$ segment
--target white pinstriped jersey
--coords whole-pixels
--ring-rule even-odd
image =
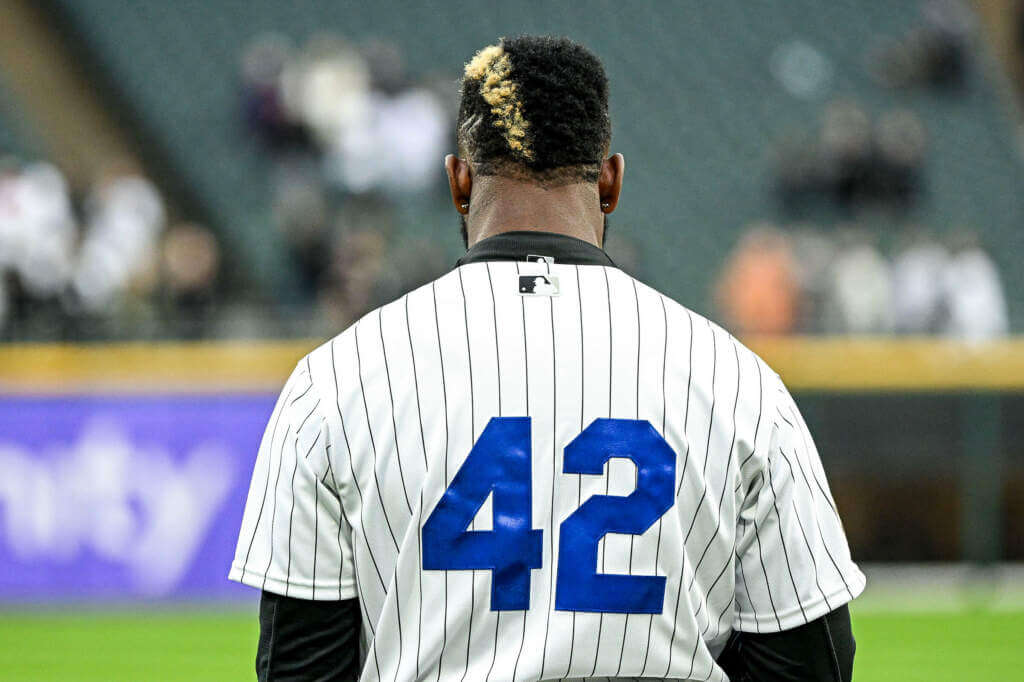
[[[363,681],[538,680],[573,678],[727,679],[715,661],[732,631],[773,632],[796,627],[852,600],[864,587],[864,577],[853,563],[818,454],[795,404],[775,373],[725,331],[611,266],[502,261],[469,263],[371,314],[302,360],[283,389],[261,444],[230,578],[275,593],[316,600],[360,599],[363,618]],[[491,586],[498,573],[482,565],[477,570],[424,568],[425,524],[448,489],[464,493],[453,480],[492,418],[529,418],[529,525],[541,536],[528,577],[528,608],[493,610]],[[578,556],[560,557],[561,526],[592,498],[598,506],[610,496],[627,496],[641,485],[638,465],[622,452],[614,453],[602,473],[567,473],[566,446],[597,419],[646,420],[670,448],[674,464],[656,475],[672,477],[665,511],[640,534],[608,533],[598,541],[596,566]],[[557,581],[558,572],[665,577],[653,613],[555,608],[561,596],[568,600],[573,580]],[[486,532],[508,522],[489,495],[469,529]],[[557,295],[520,295],[520,275],[542,274],[556,284]]]

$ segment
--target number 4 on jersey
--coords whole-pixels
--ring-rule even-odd
[[[491,610],[528,610],[531,570],[542,566],[542,531],[532,527],[531,453],[529,417],[492,418],[423,527],[423,568],[429,570],[492,569]],[[599,574],[596,569],[598,544],[607,533],[643,534],[674,504],[675,452],[646,420],[597,419],[565,448],[564,472],[601,475],[607,461],[615,456],[632,460],[637,468],[637,487],[628,497],[594,495],[561,524],[555,609],[574,611],[632,613],[661,613],[666,580],[663,576]],[[493,531],[468,531],[470,523],[493,492]]]
[[[542,566],[542,530],[532,529],[532,496],[530,420],[527,416],[491,419],[423,527],[423,568],[438,570],[492,569],[491,610],[524,610],[529,608],[530,570]],[[493,492],[493,531],[472,531],[466,530],[488,497]]]

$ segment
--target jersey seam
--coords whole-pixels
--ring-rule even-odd
[[[778,614],[778,619],[783,624],[779,627],[774,614],[737,614],[734,629],[743,632],[762,633],[784,631],[803,624],[803,618],[797,618],[797,622],[792,622],[794,616],[799,616],[802,608],[808,615],[807,622],[826,614],[830,605],[833,610],[851,601],[862,592],[866,582],[862,573],[854,566],[852,571],[845,575],[850,584],[850,590],[842,586],[822,597],[817,597],[809,602],[801,602],[796,606]]]
[[[341,386],[336,397],[332,397],[329,392],[316,381],[312,371],[313,356],[326,347],[332,346],[339,338],[336,337],[308,354],[306,358],[308,365],[309,378],[311,383],[313,392],[317,395],[319,402],[315,410],[326,433],[325,447],[329,450],[325,455],[329,460],[332,451],[337,453],[337,448],[333,442],[332,432],[337,433],[340,429],[340,417],[336,428],[332,428],[331,416],[333,412],[321,409],[322,405],[329,404],[331,400],[340,401],[341,395]],[[332,467],[334,478],[339,489],[333,492],[338,496],[341,507],[342,516],[345,516],[342,487],[350,486],[351,482],[347,479],[344,467]],[[336,368],[332,362],[331,371],[336,373]],[[346,447],[345,456],[352,458]],[[337,408],[340,410],[340,403]]]
[[[350,584],[343,583],[321,582],[306,581],[294,578],[284,579],[267,576],[265,590],[276,593],[278,589],[291,588],[299,590],[319,590],[323,589],[338,590],[343,594],[351,592],[350,596],[343,596],[338,599],[324,599],[324,601],[336,601],[355,597],[355,591],[354,580],[346,581]],[[233,562],[229,576],[230,580],[258,588],[263,588],[264,574],[245,569]]]

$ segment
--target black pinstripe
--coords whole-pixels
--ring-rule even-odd
[[[359,324],[357,324],[354,331],[357,360],[357,370],[367,423],[367,428],[371,443],[373,458],[373,469],[377,492],[383,514],[397,552],[399,552],[399,546],[390,521],[382,495],[380,482],[377,471],[377,454],[363,381],[361,363],[361,355],[359,349],[359,338],[358,334]],[[398,632],[398,661],[402,659],[402,621],[399,600],[395,600],[396,614],[396,621]],[[396,560],[395,568],[392,573],[392,579],[397,593],[399,589],[397,570],[399,565]],[[373,647],[376,655],[376,639],[374,639]],[[382,353],[384,355],[386,367],[386,354],[382,346]],[[400,458],[396,458],[398,462],[401,473],[401,463]],[[380,324],[380,311],[378,311],[378,320]],[[396,453],[397,451],[397,433],[396,435]],[[385,593],[389,591],[385,587]],[[380,675],[378,668],[378,680]]]
[[[773,482],[771,458],[769,454],[769,460],[767,465],[769,488],[771,490],[773,498],[772,503],[777,520],[777,527],[778,531],[784,558],[794,591],[795,597],[805,623],[808,621],[792,571],[792,568],[788,550],[786,546],[784,535],[782,532],[782,520],[778,510],[777,497]]]
[[[394,398],[386,347],[382,327],[382,309],[378,309],[378,324],[382,355],[384,363],[386,384],[388,388],[390,411],[391,413],[395,446],[395,456],[398,467],[400,479],[402,484],[403,492],[409,514],[412,515],[412,509],[407,487],[405,477],[400,448],[394,404]]]
[[[736,416],[741,380],[741,370],[737,347],[735,341],[733,341],[734,354],[736,362],[737,380],[732,417],[733,433],[726,464],[724,468],[726,475],[722,488],[718,505],[717,519],[718,523],[714,532],[708,541],[696,566],[690,584],[691,588],[696,579],[698,571],[711,546],[720,533],[722,510],[725,494],[729,486],[728,474],[735,448],[737,431]],[[711,620],[711,613],[705,612],[707,621],[700,637],[695,640],[687,677],[692,675],[698,644],[710,626]],[[705,601],[709,602],[712,592],[724,573],[726,568],[732,565],[735,556],[730,554],[726,563],[712,584],[705,593]],[[707,463],[708,455],[706,453],[705,468]],[[674,637],[670,646],[674,646]],[[709,442],[710,440],[710,426],[709,428]]]
[[[436,294],[436,280],[431,285],[438,350],[438,354],[441,373],[445,429],[444,462],[443,468],[444,472],[444,486],[448,487],[449,482],[448,474],[449,440],[447,389],[445,373]],[[442,644],[438,660],[438,680],[440,680],[444,658],[444,652],[447,641],[448,610],[447,605],[448,582],[449,576],[446,570],[444,577],[444,586],[445,594],[443,616]],[[420,537],[422,540],[422,529],[420,529]]]
[[[272,513],[270,539],[270,547],[268,563],[264,573],[263,583],[261,589],[265,589],[266,582],[268,577],[269,570],[272,564],[274,548],[274,538],[276,522],[276,515],[277,503],[273,505]],[[278,465],[277,474],[275,478],[274,493],[275,501],[277,498],[277,490],[280,479],[280,474],[283,463],[283,443],[287,441],[290,430],[290,425],[287,425],[282,445],[282,451],[278,458]]]
[[[405,316],[414,383],[414,392],[421,438],[421,444],[424,461],[424,473],[426,474],[428,466],[428,460],[426,452],[425,436],[420,399],[417,366],[409,316],[409,294],[404,297]],[[423,572],[418,570],[419,582],[418,621],[416,655],[416,678],[420,678],[421,649],[423,614]],[[417,531],[417,565],[422,565],[422,533]],[[422,519],[424,492],[425,486],[421,486],[416,519]]]
[[[796,520],[809,555],[811,560],[815,583],[822,598],[828,608],[829,613],[833,610],[827,596],[821,586],[819,576],[816,560],[807,535],[803,521],[796,505],[795,500],[791,499],[791,503]],[[780,447],[780,453],[788,467],[793,484],[797,485],[792,465]],[[825,545],[823,536],[821,544]]]
[[[663,312],[663,360],[662,385],[663,409],[661,433],[663,438],[667,438],[667,383],[666,379],[667,365],[668,329],[667,310],[664,297],[659,295],[659,299]],[[652,613],[649,617],[649,623],[646,640],[644,661],[641,670],[641,677],[645,676],[650,650],[650,642],[654,616]],[[655,559],[654,565],[656,574],[659,565],[660,549],[662,536],[663,522],[663,517],[658,519],[658,528]]]
[[[608,362],[609,372],[609,385],[608,418],[612,417],[613,376],[614,368],[613,359],[614,337],[612,316],[610,286],[607,267],[602,267],[605,278],[608,313],[609,343],[609,358]],[[599,614],[599,626],[593,666],[590,676],[595,674],[599,658],[603,626],[604,612]],[[607,538],[605,537],[601,547],[601,572],[605,572],[605,563]],[[610,493],[610,467],[606,481],[605,496]]]
[[[556,345],[554,306],[554,297],[548,297],[550,315],[552,359],[552,474],[549,531],[550,556],[552,560],[555,555],[554,537],[555,539],[554,524],[555,501],[558,477],[557,466],[558,457],[557,418],[557,383],[558,361]],[[548,610],[545,628],[544,644],[542,648],[541,676],[543,680],[546,663],[546,656],[551,614],[553,610],[550,606],[554,599],[555,569],[553,565],[550,571]]]
[[[489,263],[485,263],[488,277],[488,281],[492,302],[492,314],[494,326],[495,352],[497,376],[498,417],[503,416],[502,408],[501,373],[500,354],[498,333],[496,304],[490,265]],[[502,612],[498,610],[496,618],[494,642],[492,649],[492,660],[486,676],[485,681],[489,681],[496,659],[496,655],[498,648],[498,637]]]
[[[739,565],[741,577],[747,597],[748,602],[755,612],[757,610],[753,603],[752,597],[749,588],[742,560],[738,560],[737,563]],[[746,522],[741,516],[739,533],[742,537],[746,532]],[[755,631],[760,633],[760,626],[755,617]]]
[[[637,341],[636,368],[636,378],[635,395],[636,399],[635,412],[635,417],[638,421],[640,417],[639,401],[640,385],[641,333],[640,308],[636,280],[632,280],[632,285],[634,296],[636,315]],[[626,613],[624,620],[622,642],[620,648],[620,655],[616,673],[617,676],[621,674],[630,614]],[[630,535],[630,547],[628,563],[628,574],[632,575],[633,560],[636,535]]]
[[[739,467],[741,471],[747,462],[754,454],[757,450],[757,438],[763,413],[763,401],[764,393],[762,376],[760,364],[754,362],[757,369],[759,391],[758,392],[759,401],[758,414],[753,437],[751,451],[741,463]],[[748,601],[752,609],[756,610],[749,589],[742,560],[738,560],[741,576]],[[740,518],[741,527],[739,536],[745,536],[746,530],[746,524],[745,519]],[[755,618],[755,628],[756,632],[760,633],[760,626]]]
[[[843,583],[845,589],[852,599],[853,595],[848,584],[833,555],[829,549],[829,544],[826,540],[822,531],[819,518],[815,515],[815,524],[821,544],[840,578]],[[794,452],[792,458],[796,460],[798,468],[801,472],[805,485],[810,493],[813,502],[815,493],[811,488],[802,467],[798,453]],[[792,465],[784,450],[780,448],[779,451],[788,465],[792,475]],[[801,523],[801,532],[804,530]]]
[[[525,414],[530,417],[529,398],[529,377],[528,344],[526,327],[525,304],[525,297],[520,297],[522,315],[523,331],[524,363],[525,385]],[[513,681],[517,676],[518,667],[525,642],[526,619],[527,611],[523,611],[523,625],[520,646],[513,669]],[[516,262],[517,276],[520,272],[520,264]]]
[[[360,486],[354,468],[351,449],[340,402],[340,387],[335,356],[335,342],[331,341],[330,346],[332,365],[332,374],[335,386],[335,404],[338,414],[346,447],[352,479],[360,501],[360,510],[364,510],[363,498]],[[386,588],[364,526],[360,512],[359,522],[370,559],[380,582],[381,590],[386,593]],[[375,629],[368,614],[363,618],[371,632],[371,638],[375,639]],[[374,661],[378,679],[380,678],[380,671],[379,660],[377,656],[376,647],[372,646],[374,657]],[[366,604],[359,581],[356,579],[356,588],[359,595],[360,603]],[[358,338],[356,337],[357,357],[358,355]],[[358,575],[358,571],[354,571],[354,575]]]
[[[472,362],[472,357],[468,319],[468,310],[462,274],[462,268],[458,268],[458,274],[463,305],[463,312],[466,335],[466,343],[469,375],[471,426],[470,435],[471,446],[475,441],[475,405]],[[467,637],[466,660],[462,678],[463,682],[468,671],[472,636],[473,615],[476,611],[475,606],[476,570],[472,570],[471,575],[471,606]]]
[[[764,563],[762,547],[760,539],[760,535],[755,514],[753,521],[756,542],[758,549],[758,553],[761,566],[765,581],[765,585],[772,611],[778,627],[781,631],[781,623],[774,602],[771,591],[771,583]],[[763,474],[758,474],[762,487],[763,485]]]
[[[244,574],[247,570],[248,562],[263,513],[269,489],[270,474],[273,451],[273,446],[281,414],[286,409],[286,405],[291,405],[287,402],[294,387],[291,388],[280,403],[271,433],[271,438],[269,443],[270,453],[267,464],[267,473],[264,491],[256,521],[243,563],[242,570]]]
[[[352,479],[360,501],[360,510],[365,509],[360,485],[354,469],[347,432],[340,404],[340,391],[334,349],[334,341],[330,345],[332,364],[332,374],[334,378],[336,397],[335,403],[342,428],[342,433],[346,447]],[[368,539],[365,542],[371,560],[383,591],[387,590]],[[360,515],[359,521],[364,537],[368,538]]]
[[[689,355],[687,389],[684,413],[683,435],[687,434],[689,408],[693,369],[693,337],[694,333],[692,316],[687,309],[689,341]],[[685,577],[685,563],[681,568],[677,589],[676,602],[673,610],[676,615],[673,625],[672,637],[674,640],[678,622],[678,613],[682,592],[682,587]],[[686,437],[686,452],[684,456],[684,461],[676,494],[677,498],[681,491],[684,478],[686,474],[690,450],[690,441]],[[670,647],[666,670],[664,676],[666,676],[671,668],[672,649]]]
[[[574,265],[580,326],[580,432],[584,430],[585,408],[585,376],[584,331],[582,297],[578,265]],[[568,665],[563,677],[568,677],[572,669],[573,657],[575,650],[575,637],[576,611],[571,612],[572,621],[570,643],[570,651]],[[582,504],[582,474],[577,474],[577,508]]]
[[[375,481],[377,494],[389,533],[392,539],[397,553],[400,548],[387,512],[386,506],[381,493],[381,486],[377,470],[377,455],[375,443],[362,376],[361,355],[359,348],[359,322],[353,330],[357,361],[357,372],[367,426],[367,431],[371,445],[373,460],[372,467]]]
[[[853,599],[853,593],[829,548],[829,544],[825,539],[817,515],[815,515],[815,522],[822,545],[841,580],[848,595]],[[793,455],[812,500],[816,499],[816,493],[811,487],[798,452],[794,451]],[[778,408],[777,409],[780,417],[795,431],[800,433],[805,452],[810,452],[804,431],[788,421]],[[812,475],[815,479],[816,486],[838,520],[838,513],[833,503],[823,489],[815,476],[812,467]],[[802,424],[798,413],[792,405],[787,405],[794,414],[794,418]],[[789,461],[784,451],[780,448],[780,452],[786,460],[792,472],[792,465]]]
[[[338,541],[339,568],[338,571],[338,595],[339,601],[342,597],[342,583],[344,567],[344,555],[342,539],[342,522],[345,517],[345,512],[343,504],[338,491],[340,490],[332,467],[330,451],[330,442],[325,445],[326,452],[325,457],[327,464],[327,471],[324,477],[324,483],[326,487],[326,475],[330,474],[333,485],[333,490],[329,490],[338,503],[339,507],[339,517],[337,521],[338,531],[337,537]],[[355,576],[355,569],[353,573]]]
[[[289,524],[287,548],[288,548],[288,561],[286,571],[286,575],[285,596],[288,596],[288,590],[290,583],[290,572],[292,559],[291,542],[292,544],[293,521],[295,505],[295,478],[299,464],[297,456],[293,470],[290,489],[291,505],[289,516]],[[309,455],[318,442],[323,430],[317,432],[316,436],[308,451],[304,456],[304,460],[308,460]],[[315,596],[315,565],[316,537],[314,533],[314,569],[313,590]],[[312,408],[310,415],[314,412],[319,404],[319,399]],[[314,479],[314,491],[316,496],[316,479]],[[296,444],[297,446],[298,433],[296,435]],[[313,509],[316,510],[316,504]]]

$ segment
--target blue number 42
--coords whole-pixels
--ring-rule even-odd
[[[532,528],[531,442],[530,417],[498,417],[492,418],[423,526],[423,568],[427,570],[460,570],[483,569],[492,571],[491,610],[528,610],[531,570],[542,566],[542,530]],[[564,473],[601,475],[608,460],[615,457],[632,459],[637,468],[637,488],[628,496],[593,495],[561,524],[555,606],[556,610],[628,613],[661,613],[663,606],[666,579],[662,576],[603,574],[597,572],[598,543],[607,533],[642,534],[673,506],[676,456],[669,445],[646,420],[597,419],[565,447]],[[467,527],[493,492],[493,531],[470,531]]]

